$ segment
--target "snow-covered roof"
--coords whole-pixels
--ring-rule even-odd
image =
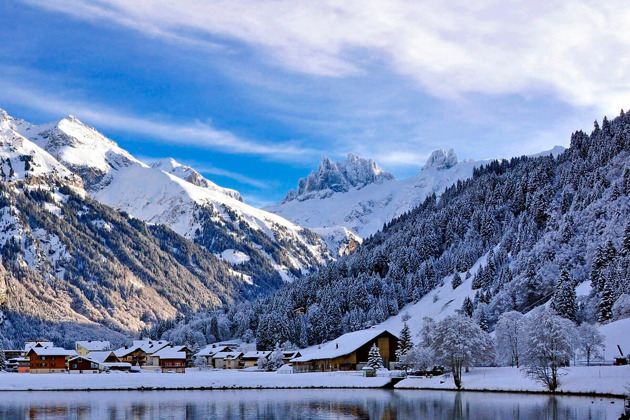
[[[27,352],[32,348],[36,347],[43,348],[49,348],[54,347],[53,343],[49,341],[33,341],[25,343],[25,352]]]
[[[243,356],[243,359],[255,359],[257,360],[263,357],[268,357],[271,353],[271,351],[248,351],[250,352],[246,352]]]
[[[375,339],[380,335],[387,332],[391,334],[388,330],[371,328],[345,334],[336,339],[323,344],[319,348],[311,352],[303,351],[304,355],[291,360],[291,362],[305,362],[322,359],[330,359],[343,356],[353,352],[365,344]]]
[[[212,356],[220,352],[231,351],[236,347],[234,346],[229,346],[225,345],[221,346],[216,346],[213,344],[206,346],[200,350],[197,354],[197,356],[203,356],[207,357]]]
[[[87,356],[89,358],[99,363],[103,363],[106,359],[112,355],[116,356],[117,357],[113,351],[90,351]]]
[[[292,359],[298,357],[302,356],[301,355],[300,351],[294,350],[290,351],[283,351],[283,358],[288,358]]]
[[[213,358],[218,359],[235,359],[243,355],[243,354],[244,353],[236,351],[238,352],[220,352],[214,355]]]
[[[89,352],[98,351],[103,351],[111,348],[111,344],[109,341],[91,340],[85,341],[78,341],[75,343],[77,350],[79,345],[84,348]]]
[[[70,362],[74,361],[75,360],[82,359],[90,362],[93,363],[99,364],[99,362],[87,356],[77,356],[67,360]]]
[[[157,341],[149,340],[134,340],[132,346],[125,346],[115,350],[114,352],[117,357],[123,357],[137,350],[141,350],[148,354],[152,354],[169,345],[170,343],[164,340]]]
[[[142,350],[148,354],[152,354],[165,347],[170,345],[170,342],[165,340],[153,341],[155,340],[134,340],[132,347],[138,347]]]
[[[187,355],[185,350],[188,349],[184,346],[169,346],[160,350],[151,356],[163,359],[186,359]]]
[[[26,353],[34,352],[40,356],[75,356],[77,355],[76,351],[55,347],[33,347]]]

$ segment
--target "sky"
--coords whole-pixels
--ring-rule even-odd
[[[71,114],[94,127],[144,161],[170,157],[192,166],[219,185],[239,190],[248,204],[263,206],[277,202],[326,156],[341,161],[349,153],[372,159],[401,180],[419,171],[433,150],[454,148],[460,159],[488,159],[531,154],[569,143],[571,132],[580,129],[591,131],[594,119],[616,116],[630,105],[630,7],[624,1],[558,0],[405,1],[197,0],[12,0],[0,2],[0,107],[11,115],[36,123],[52,122]]]

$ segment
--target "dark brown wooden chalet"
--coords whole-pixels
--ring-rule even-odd
[[[385,368],[391,368],[396,360],[395,354],[398,344],[398,337],[386,330],[372,328],[345,334],[337,339],[323,344],[317,349],[310,352],[302,351],[304,355],[291,360],[294,373],[313,372],[342,371],[350,371],[359,370],[367,364],[369,351],[374,343],[378,346]]]

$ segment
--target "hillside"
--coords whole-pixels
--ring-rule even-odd
[[[182,236],[200,245],[218,256],[228,253],[238,253],[247,257],[238,261],[226,260],[237,274],[245,277],[258,286],[261,295],[279,287],[285,281],[290,281],[310,272],[318,265],[330,259],[330,253],[317,235],[278,216],[246,205],[237,191],[220,187],[194,170],[171,159],[165,159],[149,165],[142,162],[95,129],[70,116],[55,123],[36,125],[10,117],[4,113],[4,125],[43,149],[74,174],[79,175],[88,194],[99,202],[129,214],[151,224],[165,225]]]
[[[614,317],[625,317],[610,311],[615,302],[630,292],[630,124],[630,115],[623,113],[612,121],[604,118],[601,127],[597,124],[590,135],[578,130],[571,137],[571,147],[558,156],[523,157],[489,163],[473,170],[472,178],[460,181],[445,190],[438,200],[434,194],[413,210],[386,224],[383,230],[366,239],[356,252],[329,265],[313,275],[282,288],[272,296],[251,305],[249,324],[257,336],[259,348],[272,347],[274,343],[290,341],[303,347],[335,338],[343,333],[382,323],[408,305],[421,299],[457,273],[462,280],[469,279],[474,294],[470,311],[474,319],[483,320],[491,330],[500,313],[511,310],[526,312],[549,301],[554,294],[561,271],[566,269],[574,287],[580,284],[592,285],[587,295],[578,299],[578,321],[607,323]],[[483,257],[476,273],[473,266]]]

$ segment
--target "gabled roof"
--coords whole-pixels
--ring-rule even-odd
[[[168,346],[151,355],[153,357],[157,357],[161,359],[186,359],[187,355],[186,350],[188,350],[186,346]]]
[[[123,357],[136,351],[140,350],[148,354],[152,354],[169,345],[170,344],[168,341],[162,340],[157,341],[151,340],[134,340],[132,346],[125,346],[115,350],[114,352],[117,357]]]
[[[230,346],[220,346],[208,345],[201,349],[197,354],[197,356],[203,356],[208,357],[213,356],[219,352],[232,351],[236,347]]]
[[[249,351],[243,355],[243,359],[255,359],[257,360],[263,357],[266,358],[271,354],[271,351]]]
[[[70,362],[80,359],[82,359],[90,362],[93,363],[99,364],[99,362],[87,356],[77,356],[67,360]]]
[[[103,351],[111,349],[111,344],[109,341],[93,340],[88,340],[86,341],[78,341],[75,343],[76,347],[80,346],[84,348],[89,352],[98,351]]]
[[[113,355],[117,360],[118,358],[113,351],[90,351],[87,356],[89,358],[99,363],[104,363],[104,361],[108,358]]]
[[[214,355],[213,358],[218,359],[235,359],[243,355],[243,353],[241,352],[235,351],[237,352],[220,352]]]
[[[302,356],[301,355],[300,351],[294,350],[290,351],[283,351],[283,358],[288,358],[292,359],[298,357]]]
[[[27,356],[32,352],[36,353],[39,356],[75,356],[78,354],[73,350],[67,350],[62,348],[54,347],[46,347],[48,348],[40,347],[34,347],[27,351]]]
[[[291,362],[306,362],[314,360],[329,359],[343,356],[351,353],[367,343],[371,342],[383,333],[387,333],[396,336],[388,331],[381,329],[370,328],[345,334],[336,339],[323,344],[319,348],[312,351],[304,350],[304,355],[291,360]]]
[[[54,347],[53,343],[49,341],[32,341],[25,343],[25,350],[23,351],[27,352],[32,348],[36,347],[41,348],[47,348]]]

